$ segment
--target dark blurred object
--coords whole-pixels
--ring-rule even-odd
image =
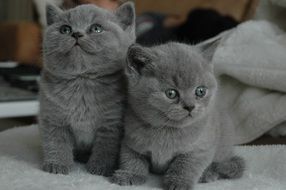
[[[73,8],[81,4],[80,1],[81,0],[63,0],[62,7],[62,8],[67,9]]]
[[[143,45],[150,46],[165,43],[169,41],[176,41],[194,44],[205,40],[215,36],[220,33],[224,31],[232,28],[238,25],[239,22],[229,16],[224,16],[220,14],[215,10],[199,9],[191,11],[184,23],[178,26],[172,27],[166,27],[164,24],[165,20],[169,18],[165,15],[156,13],[147,13],[142,15],[138,17],[137,22],[137,42]]]
[[[4,23],[0,23],[0,61],[16,61],[20,63],[36,65],[40,66],[41,62],[40,50],[41,44],[41,36],[42,32],[40,27],[36,24],[31,22],[6,22],[8,23],[2,22]]]
[[[268,135],[264,135],[255,140],[251,142],[246,144],[247,145],[278,145],[276,144],[281,145],[285,145],[286,143],[286,136],[283,136],[275,138]]]
[[[161,13],[167,15],[171,15],[188,16],[189,12],[195,9],[210,9],[218,11],[221,15],[228,15],[232,17],[236,20],[241,22],[250,19],[253,15],[256,8],[257,2],[259,0],[178,0],[134,0],[136,5],[136,11],[139,15],[146,12],[152,12]]]
[[[208,39],[215,36],[220,33],[226,30],[236,27],[239,23],[231,17],[229,16],[224,16],[218,13],[217,11],[204,9],[197,9],[189,13],[187,21],[182,25],[177,28],[176,29],[174,33],[177,41],[191,43],[191,44],[195,44]]]
[[[38,67],[26,65],[20,65],[16,67],[12,68],[1,68],[1,64],[0,67],[0,76],[2,76],[5,81],[10,84],[10,86],[23,89],[34,92],[38,92],[39,88],[38,87],[38,82],[40,75],[40,70]]]
[[[164,21],[167,17],[166,15],[158,13],[145,13],[137,17],[136,24],[137,43],[147,46],[151,46],[156,44],[160,44],[168,41],[174,38],[174,28],[165,27],[164,25]]]
[[[33,1],[31,0],[0,0],[0,22],[7,21],[33,21],[34,17],[33,13]]]

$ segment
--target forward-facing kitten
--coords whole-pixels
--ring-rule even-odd
[[[213,73],[212,65],[207,58],[211,57],[209,49],[206,57],[197,47],[176,43],[171,43],[150,48],[144,48],[137,45],[131,46],[128,53],[126,74],[128,81],[128,106],[125,121],[125,136],[121,146],[120,169],[116,171],[112,179],[113,182],[122,185],[143,184],[149,171],[164,175],[163,182],[164,188],[170,190],[191,190],[198,181],[207,182],[222,178],[238,178],[242,175],[244,168],[244,162],[242,158],[233,155],[232,148],[230,141],[231,135],[231,124],[227,117],[216,108],[217,83]]]
[[[117,9],[114,13],[97,7],[93,5],[82,5],[68,11],[64,12],[52,6],[47,6],[47,15],[48,27],[45,33],[43,49],[44,53],[44,66],[41,79],[40,110],[39,118],[44,156],[43,169],[48,172],[66,174],[70,172],[74,157],[73,153],[80,157],[91,153],[87,163],[87,168],[90,173],[108,176],[112,174],[118,157],[122,126],[122,119],[125,96],[124,89],[123,70],[128,48],[135,40],[134,29],[135,16],[134,5],[130,3],[125,3]]]

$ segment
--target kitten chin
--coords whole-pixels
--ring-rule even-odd
[[[166,125],[167,126],[171,128],[183,129],[186,128],[192,128],[192,127],[197,125],[197,123],[199,123],[203,120],[205,120],[205,117],[209,117],[208,116],[201,114],[195,117],[191,116],[187,116],[187,118],[183,118],[182,120],[176,121],[171,122]]]

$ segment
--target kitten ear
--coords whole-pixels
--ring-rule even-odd
[[[204,58],[206,58],[208,62],[210,62],[211,64],[214,55],[219,44],[220,44],[220,40],[216,39],[215,41],[206,41],[201,43],[195,46],[198,47],[203,54]]]
[[[130,74],[135,74],[140,75],[142,74],[142,70],[152,62],[152,58],[151,54],[148,50],[148,49],[136,44],[130,46],[127,55],[127,72]]]
[[[49,4],[47,4],[46,7],[46,11],[47,25],[51,25],[52,24],[58,19],[60,15],[63,11],[59,8],[53,5]]]
[[[222,33],[208,40],[202,42],[196,45],[202,52],[205,58],[211,63],[215,53],[219,45],[221,45],[229,36],[232,32],[234,30],[230,30],[228,31],[222,32]]]
[[[135,31],[135,16],[136,18],[135,11],[135,7],[133,2],[127,2],[123,4],[116,10],[115,14],[119,20],[120,23],[124,31],[128,30],[136,32]]]

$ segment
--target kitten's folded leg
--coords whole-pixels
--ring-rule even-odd
[[[216,169],[218,164],[219,163],[214,162],[212,163],[206,168],[201,177],[199,180],[199,183],[206,183],[213,182],[219,179],[219,174]]]
[[[121,132],[119,126],[110,125],[109,126],[100,128],[96,131],[96,135],[91,155],[88,161],[86,166],[88,171],[92,174],[98,175],[102,175],[107,177],[112,175],[117,166],[120,147]]]
[[[214,181],[218,179],[236,179],[241,178],[245,169],[245,162],[242,157],[236,156],[234,156],[229,159],[222,162],[213,162],[204,172],[201,178],[200,177],[200,182],[205,183]]]
[[[196,153],[182,154],[177,156],[171,163],[169,167],[164,176],[163,184],[165,190],[193,190],[195,185],[202,174],[204,170],[208,165],[209,164],[212,157],[210,153],[204,152],[205,153],[201,152],[202,153]]]
[[[72,148],[73,150],[73,145],[70,133],[67,127],[59,126],[53,126],[49,124],[45,123],[47,124],[42,123],[43,126],[41,126],[44,131],[42,133],[42,143],[44,155],[44,159],[43,168],[44,171],[56,174],[68,174],[70,170],[73,163],[73,155]]]
[[[216,168],[217,172],[220,174],[220,178],[223,179],[236,179],[241,178],[245,169],[245,163],[244,159],[238,156],[234,156],[229,159],[225,161],[218,164]]]
[[[123,144],[121,148],[120,161],[120,169],[116,171],[112,178],[111,177],[111,182],[114,183],[124,186],[129,185],[140,185],[144,183],[145,183],[147,174],[149,173],[149,164],[145,157],[132,150],[125,145]]]

